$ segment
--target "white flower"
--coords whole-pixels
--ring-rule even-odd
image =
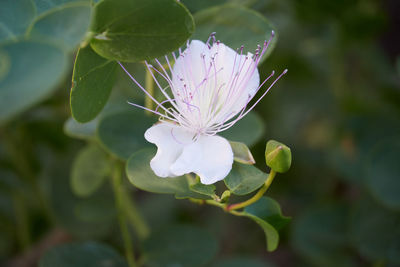
[[[180,176],[192,172],[198,175],[202,184],[212,184],[225,178],[230,172],[233,162],[233,154],[229,141],[215,134],[228,129],[247,114],[266,94],[272,86],[286,71],[280,75],[254,104],[248,107],[249,103],[264,83],[273,76],[274,72],[260,85],[260,81],[257,66],[272,38],[261,47],[259,46],[254,55],[250,53],[244,55],[242,46],[237,52],[216,40],[213,33],[206,43],[196,40],[191,41],[183,52],[179,49],[179,57],[173,55],[175,63],[172,67],[167,55],[165,59],[170,70],[170,74],[156,58],[159,70],[146,62],[147,67],[166,100],[160,103],[152,96],[121,66],[131,78],[156,104],[157,108],[153,110],[131,103],[133,105],[150,111],[160,116],[161,121],[150,128],[145,133],[146,140],[156,145],[158,150],[150,165],[155,174],[160,177],[169,177]],[[167,81],[169,88],[163,88],[153,74],[157,74]]]

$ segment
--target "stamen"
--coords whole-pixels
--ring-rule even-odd
[[[242,117],[242,118],[248,114],[261,100],[269,91],[278,80],[284,75],[288,72],[288,69],[285,69],[271,84],[268,88],[263,94],[253,105]],[[261,85],[262,86],[264,83]]]
[[[119,61],[117,61],[118,63],[124,71],[131,79],[147,96],[159,106],[165,110],[167,112],[169,112],[166,108],[161,105],[160,104],[157,100],[142,87],[139,82],[136,81],[133,77]]]
[[[178,121],[170,117],[153,110],[142,106],[128,101],[128,105],[129,104],[136,107],[143,109],[158,115],[160,116],[176,122],[178,122]]]
[[[276,34],[272,31],[269,39],[264,42],[262,46],[258,45],[253,54],[249,53],[245,54],[243,45],[236,50],[233,61],[232,69],[226,68],[224,59],[218,61],[220,47],[224,47],[220,41],[215,39],[215,33],[211,33],[201,53],[192,50],[192,45],[188,39],[184,52],[180,47],[178,51],[178,59],[175,53],[171,53],[177,67],[171,65],[169,58],[165,55],[165,60],[169,68],[169,72],[158,59],[154,59],[158,66],[154,66],[145,61],[146,66],[156,84],[166,99],[159,102],[152,96],[132,77],[120,62],[117,62],[139,88],[157,105],[154,110],[129,102],[133,106],[149,111],[160,116],[160,120],[171,120],[188,131],[194,133],[193,141],[202,135],[214,135],[233,126],[244,117],[260,102],[273,86],[288,71],[285,70],[274,80],[263,94],[248,108],[250,102],[264,84],[274,75],[274,70],[257,88],[249,87],[249,83],[254,77],[257,67]],[[157,74],[169,84],[163,88],[157,78]],[[174,135],[172,130],[171,134],[178,143],[182,143]],[[168,102],[172,106],[168,108],[164,107]],[[159,108],[164,110],[165,114],[159,113]],[[169,86],[171,93],[167,92]]]

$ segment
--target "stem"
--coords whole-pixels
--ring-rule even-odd
[[[19,194],[15,194],[13,198],[15,215],[17,231],[17,236],[21,249],[24,250],[30,246],[31,242],[29,224],[27,213],[24,201],[20,195]]]
[[[22,181],[27,183],[30,187],[33,194],[33,197],[37,199],[38,203],[42,210],[45,217],[49,223],[54,225],[54,219],[52,211],[44,194],[42,188],[38,185],[37,177],[32,169],[32,167],[29,162],[29,160],[23,150],[20,149],[21,143],[23,143],[22,139],[18,133],[9,133],[6,129],[0,133],[4,141],[5,139],[4,145],[14,166],[16,171],[19,175]]]
[[[139,238],[142,240],[148,237],[150,233],[150,229],[138,210],[136,205],[129,196],[129,194],[125,191],[127,190],[122,190],[124,200],[123,205],[124,203],[124,210],[126,214],[128,219],[135,230]]]
[[[269,188],[276,174],[273,170],[271,170],[267,179],[265,183],[253,197],[243,202],[238,203],[227,206],[226,209],[228,211],[239,209],[243,208],[252,204],[259,200]]]
[[[149,94],[154,97],[154,83],[151,71],[146,68],[145,83],[145,87]],[[148,96],[146,94],[145,99],[145,107],[149,109],[153,110],[153,103],[152,99]],[[150,111],[146,111],[145,110],[146,114],[150,115],[151,113]]]
[[[128,262],[129,267],[136,267],[133,251],[133,246],[125,216],[124,203],[124,198],[122,184],[121,166],[119,162],[116,162],[116,167],[115,167],[112,179],[112,183],[115,196],[117,210],[120,229],[124,244],[126,257]]]
[[[205,203],[211,205],[219,207],[223,209],[226,209],[227,208],[227,204],[225,203],[221,203],[214,200],[205,200]]]

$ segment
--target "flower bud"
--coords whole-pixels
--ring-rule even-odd
[[[229,200],[231,193],[229,190],[226,190],[226,192],[225,190],[221,196],[221,202],[227,202]]]
[[[290,148],[285,145],[274,140],[271,140],[267,142],[265,154],[266,164],[274,171],[279,173],[283,173],[289,170],[292,161],[291,152]]]

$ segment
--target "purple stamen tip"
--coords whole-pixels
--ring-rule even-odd
[[[275,71],[273,70],[271,74],[271,76],[275,75]]]
[[[286,74],[288,71],[288,69],[285,69],[283,72],[283,74]]]
[[[271,37],[274,37],[275,35],[275,33],[273,29],[271,32]]]

